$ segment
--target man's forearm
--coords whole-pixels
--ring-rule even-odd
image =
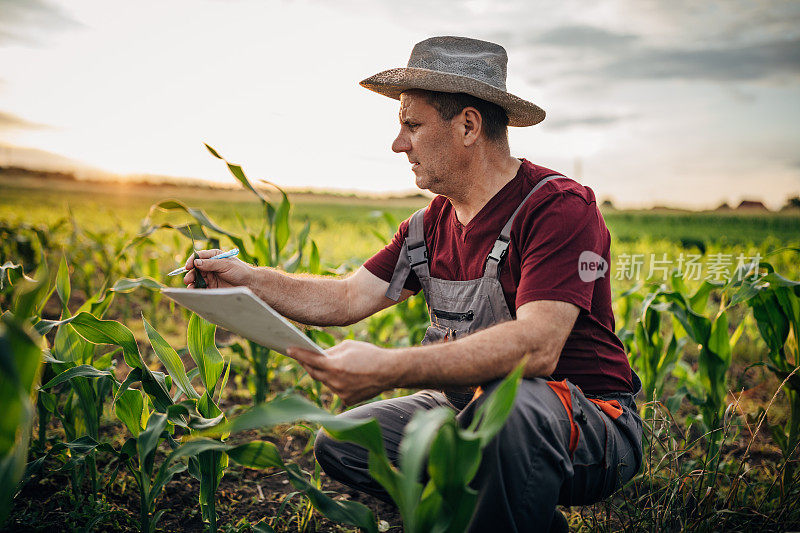
[[[398,382],[393,386],[406,388],[475,385],[503,377],[513,369],[524,356],[528,357],[524,377],[548,376],[554,373],[560,353],[579,313],[578,308],[572,304],[556,301],[535,301],[523,305],[517,311],[517,319],[498,324],[455,341],[419,347],[396,350],[396,358]]]
[[[456,341],[412,348],[381,348],[365,342],[346,341],[330,349],[324,354],[295,347],[286,354],[297,359],[313,378],[323,382],[348,405],[362,401],[386,390],[400,387],[411,388],[445,387],[481,384],[504,376],[513,369],[524,356],[528,355],[524,377],[546,376],[554,373],[559,355],[579,313],[579,307],[569,303],[543,300],[526,303],[517,309],[517,319],[495,325]]]
[[[408,388],[419,388],[475,385],[504,377],[527,355],[525,377],[546,376],[554,372],[560,347],[556,348],[545,339],[537,338],[515,321],[510,321],[490,328],[456,341],[395,350],[397,361],[398,383],[394,386]]]
[[[250,287],[257,295],[284,316],[304,324],[323,326],[349,324],[351,319],[347,289],[344,279],[331,277],[315,276],[303,274],[288,274],[269,267],[261,267],[254,270],[253,277]]]

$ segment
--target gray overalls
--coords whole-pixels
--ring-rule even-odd
[[[596,502],[608,496],[635,474],[641,463],[641,424],[632,393],[612,393],[597,397],[588,397],[569,381],[549,381],[543,378],[530,378],[520,382],[513,409],[503,428],[484,451],[481,465],[471,485],[479,494],[469,532],[496,531],[510,532],[548,531],[557,504],[582,505]],[[483,277],[468,282],[431,278],[423,228],[423,209],[411,216],[407,239],[403,245],[386,297],[398,301],[410,270],[415,272],[422,286],[431,317],[423,344],[454,339],[511,319],[499,279],[499,272],[508,249],[512,224],[521,207],[549,180],[563,176],[553,175],[542,179],[522,201],[502,230],[487,259]],[[482,386],[487,393],[475,399],[471,388],[444,391],[424,390],[411,395],[368,403],[342,413],[340,417],[361,419],[375,417],[380,424],[388,458],[396,464],[405,426],[418,410],[445,406],[457,411],[457,419],[463,427],[469,425],[478,406],[501,381],[496,380]],[[367,451],[356,444],[337,441],[320,429],[315,441],[315,457],[329,477],[387,501],[392,501],[384,490],[369,474]],[[640,390],[641,384],[634,372],[634,391]]]
[[[414,213],[409,221],[408,234],[401,251],[386,297],[399,302],[401,291],[411,269],[420,281],[432,321],[421,344],[452,340],[512,319],[499,279],[500,267],[507,253],[510,241],[511,227],[518,213],[531,196],[550,180],[564,176],[554,174],[541,179],[519,205],[502,229],[487,258],[483,276],[475,280],[457,281],[434,278],[430,275],[427,247],[425,243],[423,223],[424,208]],[[443,390],[450,402],[459,410],[463,409],[473,398],[476,387]]]

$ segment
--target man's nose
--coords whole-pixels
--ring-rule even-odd
[[[401,130],[395,139],[392,144],[392,150],[396,153],[401,153],[410,151],[411,147],[410,142],[407,137]]]

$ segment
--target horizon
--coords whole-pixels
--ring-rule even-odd
[[[700,210],[753,198],[776,210],[790,197],[800,194],[800,90],[800,3],[721,2],[659,4],[612,0],[588,7],[576,2],[552,2],[544,19],[522,0],[467,2],[455,21],[446,1],[428,6],[424,20],[416,15],[422,5],[348,1],[333,8],[316,0],[255,2],[179,1],[122,7],[98,1],[1,0],[5,16],[0,20],[0,151],[0,163],[82,174],[143,175],[233,183],[222,163],[210,156],[201,143],[207,142],[252,177],[272,180],[282,187],[406,194],[416,191],[406,157],[389,150],[397,129],[397,102],[360,88],[357,81],[386,68],[404,66],[413,44],[434,34],[468,35],[502,44],[509,52],[508,91],[543,106],[549,116],[539,127],[509,129],[512,154],[566,174],[593,189],[598,199],[628,208],[667,205]]]
[[[15,172],[30,173],[29,178],[45,181],[51,179],[126,187],[132,185],[139,185],[147,187],[171,187],[193,189],[209,189],[234,192],[247,192],[238,181],[228,182],[204,180],[199,178],[152,175],[123,176],[98,174],[80,177],[68,172],[42,169],[0,165],[0,181],[6,172]],[[619,211],[667,211],[703,213],[728,210],[733,211],[742,211],[747,214],[764,209],[771,213],[779,213],[788,210],[794,212],[800,208],[791,201],[800,199],[800,196],[790,196],[777,208],[771,208],[756,197],[744,197],[732,203],[723,202],[711,208],[693,208],[679,205],[657,204],[638,206],[619,206],[610,198],[598,198],[597,202],[601,207]],[[410,189],[397,191],[379,192],[352,189],[320,188],[305,186],[289,186],[280,188],[289,195],[301,195],[343,197],[353,197],[361,199],[374,200],[410,199],[417,197],[432,199],[435,195],[426,190]],[[263,193],[273,194],[277,191],[273,185],[257,181],[250,183]]]

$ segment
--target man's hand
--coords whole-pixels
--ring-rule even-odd
[[[325,384],[329,389],[340,397],[346,405],[352,405],[371,398],[380,393],[393,387],[393,366],[394,358],[389,350],[375,346],[368,343],[348,340],[327,350],[327,356],[300,348],[289,348],[286,354],[296,359],[312,378]]]
[[[254,267],[236,258],[218,259],[206,259],[223,252],[217,249],[197,251],[200,259],[189,258],[184,268],[191,269],[185,276],[183,281],[190,288],[194,288],[195,275],[194,268],[199,269],[203,275],[209,288],[219,288],[239,286],[249,286],[253,278]]]

